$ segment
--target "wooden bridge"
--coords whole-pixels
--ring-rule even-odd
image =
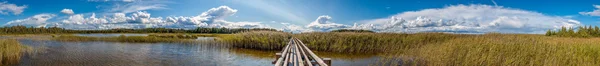
[[[331,59],[329,58],[324,58],[322,59],[312,52],[309,48],[305,46],[305,44],[298,39],[296,38],[290,38],[290,42],[284,47],[282,52],[280,53],[276,53],[276,59],[273,63],[276,65],[274,66],[330,66],[331,63]]]

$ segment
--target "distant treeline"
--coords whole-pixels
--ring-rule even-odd
[[[348,29],[341,29],[337,30],[334,30],[330,32],[363,32],[374,33],[374,31],[368,30],[362,30]]]
[[[591,27],[593,26],[581,26],[576,29],[578,30],[576,30],[573,28],[569,28],[563,27],[559,30],[555,31],[551,30],[549,30],[546,32],[546,36],[552,36],[569,37],[600,37],[600,28],[597,26]]]
[[[235,33],[247,31],[278,31],[274,29],[264,28],[254,28],[250,29],[244,28],[237,28],[233,29],[227,28],[207,28],[199,27],[195,29],[186,30],[184,29],[180,29],[160,28],[154,28],[134,29],[116,29],[96,30],[77,30],[67,29],[56,27],[47,27],[49,28],[43,27],[36,27],[16,26],[13,26],[9,27],[0,27],[0,34],[30,34],[51,33]]]

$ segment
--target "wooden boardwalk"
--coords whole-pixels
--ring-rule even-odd
[[[273,63],[276,65],[274,66],[330,66],[331,62],[331,59],[329,58],[324,58],[322,59],[312,52],[309,48],[305,46],[305,44],[298,39],[296,38],[290,38],[290,40],[286,46],[284,47],[282,52],[280,53],[276,53],[276,59]]]

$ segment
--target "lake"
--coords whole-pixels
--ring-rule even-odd
[[[214,42],[213,38],[209,37],[202,37],[196,40],[204,40],[196,44],[164,43],[133,43],[111,42],[98,41],[80,42],[70,42],[49,40],[29,39],[18,39],[23,44],[32,47],[34,50],[22,56],[19,66],[23,66],[98,66],[272,66],[271,62],[275,60],[274,56],[277,51],[273,51],[255,50],[229,47],[227,44],[221,44],[217,42]],[[321,57],[325,57],[332,58],[332,66],[366,66],[375,63],[380,58],[374,55],[355,55],[320,52],[316,52]]]

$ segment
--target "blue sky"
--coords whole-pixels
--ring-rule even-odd
[[[25,25],[30,26],[55,26],[73,29],[100,29],[123,28],[140,28],[159,27],[176,28],[209,27],[248,28],[273,28],[286,31],[302,32],[319,31],[327,31],[337,29],[363,29],[372,30],[380,32],[461,32],[472,33],[495,32],[520,33],[542,33],[542,31],[549,29],[553,29],[559,26],[600,25],[600,11],[594,12],[600,8],[594,5],[600,5],[600,0],[491,0],[0,0],[0,21],[3,26]],[[117,13],[126,15],[120,21],[114,19],[120,19],[115,16]],[[72,10],[74,14],[69,14],[61,11],[66,9]],[[43,16],[52,18],[36,18],[35,16]],[[14,9],[14,7],[20,7],[23,9]],[[23,11],[18,14],[13,11]],[[151,15],[147,18],[142,15]],[[167,20],[171,17],[176,20]],[[92,14],[96,16],[91,18]],[[204,13],[210,15],[202,15]]]

